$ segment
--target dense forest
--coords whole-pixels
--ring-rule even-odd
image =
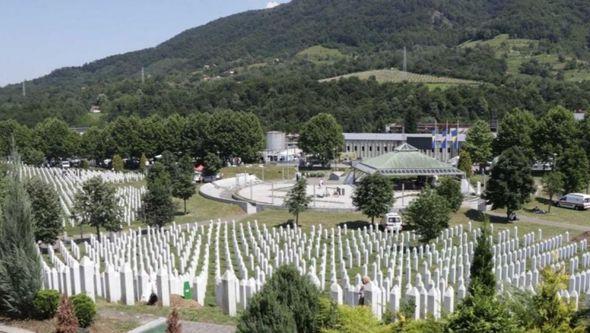
[[[590,103],[589,83],[583,82],[567,82],[532,62],[523,67],[524,78],[507,74],[508,62],[487,45],[465,48],[460,46],[464,41],[486,39],[502,34],[539,41],[537,52],[560,55],[564,63],[568,60],[585,65],[590,58],[590,9],[585,0],[519,0],[515,1],[495,0],[295,0],[269,10],[251,11],[227,17],[184,32],[154,48],[113,56],[78,67],[59,69],[44,77],[27,82],[27,97],[22,97],[20,84],[0,88],[0,119],[14,119],[31,126],[48,117],[57,117],[74,126],[97,125],[123,115],[162,115],[210,112],[220,108],[251,112],[258,115],[266,129],[298,130],[301,122],[320,112],[332,112],[347,131],[380,131],[387,122],[423,119],[496,119],[516,106],[540,114],[553,105],[563,105],[570,109],[587,109]],[[418,84],[382,84],[354,79],[319,84],[318,79],[369,69],[401,67],[403,46],[408,48],[408,71],[472,79],[483,83],[476,86],[452,86],[441,90]],[[337,50],[343,55],[332,61],[310,61],[297,56],[298,52],[315,45],[321,45]],[[88,115],[91,105],[98,105],[103,112],[101,116]],[[139,76],[142,66],[149,75],[142,85]]]

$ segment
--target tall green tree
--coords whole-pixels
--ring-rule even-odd
[[[517,108],[512,111],[505,114],[499,126],[497,135],[493,142],[493,150],[495,155],[499,155],[505,150],[511,147],[518,146],[523,148],[524,152],[532,158],[534,149],[533,136],[537,125],[537,121],[532,113]]]
[[[239,320],[238,327],[238,332],[250,333],[261,332],[292,332],[311,333],[320,331],[318,314],[320,307],[319,291],[309,278],[301,275],[295,267],[288,265],[279,267],[262,288],[253,298]]]
[[[74,199],[73,216],[76,221],[80,224],[85,224],[95,228],[98,237],[100,240],[100,227],[108,231],[119,231],[121,228],[120,224],[121,222],[122,208],[118,203],[119,198],[116,193],[116,188],[111,184],[104,181],[99,177],[93,177],[85,182],[82,186],[81,190],[76,194]]]
[[[467,297],[459,305],[454,313],[450,315],[448,322],[448,327],[451,332],[505,332],[509,333],[514,332],[520,332],[521,330],[518,326],[514,317],[508,310],[505,304],[499,300],[496,294],[496,283],[495,276],[493,272],[493,262],[492,245],[490,241],[489,223],[486,217],[481,233],[477,239],[477,244],[474,251],[473,262],[470,269],[470,283]]]
[[[485,199],[492,205],[492,209],[502,208],[506,208],[508,217],[513,212],[520,209],[524,203],[528,201],[535,190],[534,182],[529,161],[527,157],[519,147],[513,147],[504,151],[499,157],[491,172],[491,176],[484,194]]]
[[[478,292],[477,288],[480,288],[479,292],[481,292],[491,296],[495,294],[496,282],[495,276],[493,271],[494,265],[493,260],[492,245],[490,241],[491,234],[490,230],[489,221],[486,215],[480,234],[477,236],[477,243],[474,251],[473,260],[470,269],[470,282],[469,291],[472,295]]]
[[[252,162],[257,160],[258,153],[263,147],[264,139],[264,135],[260,121],[258,117],[251,113],[222,110],[214,112],[209,121],[207,128],[206,142],[209,151],[216,153],[225,161],[233,157],[239,157],[246,162]]]
[[[25,149],[33,147],[33,132],[28,127],[23,125],[12,119],[0,121],[0,156],[5,157],[9,156],[11,153],[13,140],[19,151],[24,151]]]
[[[561,172],[557,171],[551,171],[543,176],[542,181],[542,185],[543,191],[549,198],[548,209],[549,213],[553,204],[553,199],[554,195],[558,194],[563,193],[564,183],[564,176]]]
[[[391,180],[379,173],[374,173],[363,178],[357,186],[352,197],[353,205],[364,214],[371,218],[371,222],[374,226],[374,219],[383,215],[390,211],[394,202],[393,187]]]
[[[193,183],[194,173],[194,166],[191,158],[187,155],[186,155],[180,159],[176,167],[176,173],[174,176],[172,183],[172,193],[174,197],[178,198],[183,200],[184,208],[184,214],[188,213],[187,212],[186,201],[196,193],[196,189]]]
[[[17,170],[20,160],[17,155],[13,154],[15,163],[6,183],[6,195],[2,208],[2,217],[0,221],[0,313],[6,316],[14,318],[31,318],[34,314],[33,302],[38,291],[41,287],[41,270],[40,259],[34,241],[34,217],[31,211],[30,201]]]
[[[147,158],[145,154],[146,153],[142,153],[140,158],[139,165],[139,169],[141,172],[145,172],[149,163]]]
[[[33,178],[24,185],[31,202],[31,206],[33,214],[35,241],[41,241],[47,244],[52,244],[57,238],[62,229],[62,209],[59,201],[59,197],[53,187],[37,178]]]
[[[440,179],[439,183],[435,189],[436,193],[447,200],[448,203],[451,210],[455,212],[459,210],[463,201],[464,196],[461,192],[461,186],[460,182],[450,177],[444,177]]]
[[[472,171],[472,167],[473,163],[468,151],[465,149],[461,149],[459,154],[458,169],[464,172],[465,172],[467,178],[471,177],[473,172]]]
[[[145,224],[152,226],[156,226],[160,228],[173,221],[176,209],[173,201],[171,192],[172,182],[169,174],[161,162],[156,162],[154,166],[149,171],[147,179],[147,191],[143,196],[143,211],[142,218]]]
[[[540,118],[533,136],[537,158],[543,161],[549,161],[555,156],[559,156],[567,149],[575,145],[575,141],[578,140],[578,128],[572,113],[563,107],[556,107],[551,109]]]
[[[308,206],[311,201],[311,197],[306,195],[306,191],[307,183],[305,178],[301,178],[295,185],[287,194],[285,201],[285,204],[288,209],[289,213],[295,215],[295,223],[298,227],[299,223],[298,222],[299,214],[307,209]]]
[[[477,120],[468,131],[463,147],[469,154],[473,162],[479,164],[483,172],[486,163],[492,159],[492,144],[494,138],[488,123],[482,120]]]
[[[451,210],[446,199],[437,194],[435,190],[430,188],[425,188],[420,194],[408,207],[403,213],[405,222],[410,228],[415,230],[420,236],[422,242],[426,243],[439,236],[441,231],[448,227],[450,219],[450,214]]]
[[[80,135],[71,130],[66,122],[55,118],[48,118],[37,125],[34,130],[34,144],[36,149],[43,152],[48,160],[54,159],[68,158],[76,155],[79,151],[80,139]]]
[[[312,118],[304,124],[300,132],[299,145],[304,152],[312,155],[325,165],[335,158],[342,148],[344,143],[344,140],[342,128],[331,114],[321,113]]]
[[[203,161],[204,163],[204,170],[203,174],[206,176],[211,176],[215,175],[221,170],[223,162],[219,157],[217,154],[210,152],[208,153],[207,153]]]
[[[573,145],[561,153],[561,155],[557,155],[556,169],[563,174],[563,187],[564,193],[576,192],[585,189],[588,185],[590,178],[590,167],[587,156],[581,147],[576,145]]]
[[[581,329],[575,330],[570,326],[571,320],[575,312],[574,305],[559,297],[558,292],[567,288],[568,275],[561,271],[552,271],[548,266],[541,272],[542,278],[542,282],[538,288],[536,293],[533,297],[533,302],[534,306],[530,310],[534,312],[534,322],[527,328],[532,329],[536,329],[542,332],[579,332],[584,331]]]
[[[122,158],[119,154],[115,154],[112,159],[112,166],[113,170],[119,172],[123,171],[124,167],[124,162]]]

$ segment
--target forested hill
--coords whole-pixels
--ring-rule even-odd
[[[46,116],[55,115],[75,124],[104,91],[111,91],[124,80],[137,80],[143,66],[150,77],[167,82],[178,88],[180,84],[193,84],[205,75],[217,75],[225,71],[275,59],[281,62],[287,61],[300,51],[316,44],[338,50],[353,59],[335,69],[326,64],[320,69],[327,75],[346,74],[346,71],[370,69],[383,65],[390,66],[395,65],[382,59],[393,59],[389,52],[399,52],[405,45],[414,58],[423,57],[411,64],[413,70],[423,73],[433,73],[488,81],[497,80],[506,71],[491,59],[485,48],[474,55],[464,51],[456,56],[454,48],[468,40],[488,39],[503,33],[515,37],[539,40],[543,50],[550,49],[571,55],[583,60],[589,60],[590,7],[587,0],[294,0],[272,9],[250,11],[234,15],[188,30],[153,48],[113,56],[78,67],[62,68],[46,76],[27,83],[29,100],[22,100],[20,85],[11,85],[0,89],[0,118],[15,117],[33,123]],[[477,72],[478,61],[495,67],[484,73]]]

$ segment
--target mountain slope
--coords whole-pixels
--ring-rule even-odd
[[[392,53],[406,46],[414,58],[422,56],[410,70],[422,73],[434,73],[452,77],[454,69],[460,68],[469,73],[472,67],[481,67],[471,59],[485,63],[488,59],[464,51],[458,56],[454,54],[456,47],[467,40],[488,39],[502,33],[521,38],[539,39],[543,49],[570,54],[589,61],[590,27],[590,8],[585,0],[293,0],[289,3],[267,10],[248,11],[217,20],[202,26],[187,30],[156,47],[109,57],[78,67],[61,68],[48,75],[27,83],[28,99],[22,99],[20,85],[10,85],[0,89],[0,119],[14,117],[32,123],[50,114],[77,123],[102,92],[131,93],[137,91],[119,91],[116,87],[125,87],[124,80],[137,80],[142,67],[166,89],[166,84],[190,89],[205,76],[215,76],[227,70],[277,58],[281,61],[297,61],[296,53],[316,45],[337,49],[346,55],[343,59],[351,64],[344,65],[327,63],[321,68],[306,68],[309,74],[321,69],[331,73],[327,77],[346,74],[339,69],[348,68],[352,71],[392,67]],[[483,80],[482,74],[471,78],[486,81],[497,81],[497,76],[492,80]],[[336,65],[340,66],[338,71],[329,69]],[[480,54],[491,53],[483,48]],[[502,64],[496,64],[495,68],[502,68]],[[501,77],[505,73],[496,71]],[[146,89],[142,94],[150,95]]]

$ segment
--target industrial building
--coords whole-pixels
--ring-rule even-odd
[[[278,131],[270,131],[266,133],[266,149],[261,153],[265,162],[293,162],[301,156],[301,150],[297,148],[298,135],[294,134],[288,134]]]
[[[460,128],[457,138],[457,142],[455,145],[450,134],[446,134],[446,144],[445,141],[445,136],[441,134],[437,134],[434,141],[432,134],[413,133],[344,133],[344,146],[343,152],[352,159],[365,159],[379,156],[391,152],[397,147],[403,144],[408,144],[414,147],[418,150],[428,155],[452,157],[458,155],[458,150],[465,141],[465,135]],[[434,149],[433,142],[436,142],[436,149]]]

